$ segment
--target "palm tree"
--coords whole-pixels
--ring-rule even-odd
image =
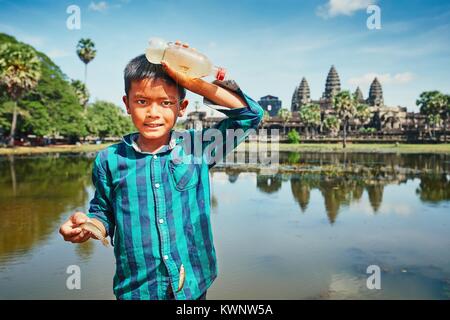
[[[83,39],[80,39],[77,45],[77,54],[81,60],[82,60],[85,65],[85,71],[84,82],[86,85],[87,81],[87,64],[95,58],[96,54],[95,45],[92,41],[92,40],[87,38],[85,39],[81,38]]]
[[[288,123],[292,116],[292,113],[286,109],[280,109],[278,113],[278,116],[282,119],[283,125],[283,131],[285,135],[286,133],[286,127],[287,121]]]
[[[40,60],[33,49],[25,45],[8,43],[0,46],[0,86],[5,87],[6,94],[11,98],[13,105],[13,112],[9,142],[9,146],[14,146],[14,138],[17,124],[18,106],[18,102],[20,98],[36,86],[41,76]]]
[[[306,133],[308,137],[309,129],[310,128],[314,128],[320,125],[321,121],[320,106],[316,104],[310,104],[306,105],[301,108],[299,113],[300,117],[306,128]]]
[[[79,101],[80,105],[84,107],[85,113],[87,109],[87,103],[89,99],[89,92],[85,84],[79,80],[72,80],[71,84]]]
[[[440,114],[444,113],[447,106],[448,102],[445,95],[438,91],[426,91],[420,94],[418,101],[416,101],[416,105],[420,107],[420,113],[421,113],[427,116],[427,122],[429,126],[433,127],[433,131],[435,131],[436,126],[440,121]]]
[[[356,108],[356,117],[359,121],[361,125],[365,125],[366,124],[370,121],[371,117],[371,113],[369,109],[369,106],[365,104],[358,104]]]
[[[328,130],[334,135],[339,131],[340,124],[340,120],[335,116],[327,116],[324,120],[324,127]]]
[[[356,109],[357,102],[354,96],[347,90],[338,93],[334,98],[334,107],[338,116],[342,123],[343,131],[343,148],[346,148],[346,143],[347,127],[350,119],[353,119],[357,114],[357,107]]]

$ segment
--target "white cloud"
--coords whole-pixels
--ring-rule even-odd
[[[329,0],[326,4],[319,6],[316,11],[317,15],[325,19],[341,15],[345,15],[350,16],[356,11],[365,9],[371,4],[375,4],[377,0]]]
[[[92,1],[89,5],[89,10],[103,12],[107,10],[108,9],[108,5],[107,2],[103,1],[101,1],[97,3],[93,2]]]
[[[414,78],[414,74],[410,72],[402,72],[404,73],[399,73],[392,75],[389,73],[382,74],[374,73],[368,73],[358,77],[354,77],[349,79],[348,84],[355,86],[365,86],[371,84],[376,76],[382,85],[387,84],[403,84],[411,82]]]

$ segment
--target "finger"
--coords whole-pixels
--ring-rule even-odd
[[[72,221],[75,225],[79,225],[84,223],[87,222],[87,217],[84,213],[80,212],[76,212],[72,217]]]
[[[90,235],[84,235],[86,236],[82,237],[77,236],[77,237],[72,239],[71,242],[74,243],[82,243],[87,241],[90,237]]]
[[[81,230],[80,228],[75,228],[71,225],[65,224],[61,226],[59,231],[61,235],[70,237],[70,236],[78,234]]]
[[[77,236],[81,233],[81,229],[79,228],[74,228],[76,229],[71,229],[66,231],[63,233],[62,234],[64,238],[65,241],[71,241],[73,238]]]
[[[162,65],[164,70],[170,75],[168,76],[174,76],[174,72],[171,68],[169,64],[165,61],[161,61],[161,65]]]
[[[91,236],[91,233],[86,231],[87,232],[82,231],[79,235],[76,236],[71,239],[71,242],[75,243],[79,243],[87,241]]]

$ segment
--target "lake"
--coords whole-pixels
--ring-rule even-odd
[[[435,154],[327,153],[280,153],[281,171],[267,172],[239,165],[219,166],[212,171],[212,223],[220,275],[208,291],[208,299],[450,299],[450,156]],[[114,263],[113,251],[92,240],[80,245],[64,242],[58,232],[60,224],[75,210],[86,211],[94,191],[91,181],[92,164],[95,154],[54,154],[40,156],[0,157],[0,299],[113,299],[112,282]],[[81,272],[81,290],[66,289],[67,271],[69,265],[79,265]],[[372,265],[379,266],[381,289],[369,289],[366,284],[368,277],[367,268]]]

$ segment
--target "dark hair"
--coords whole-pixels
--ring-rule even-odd
[[[167,83],[173,85],[177,87],[180,100],[184,99],[186,95],[186,89],[178,84],[165,72],[160,64],[156,64],[150,63],[144,55],[141,55],[136,57],[129,62],[125,68],[124,73],[125,92],[127,96],[128,96],[132,81],[138,80],[149,79],[161,79]]]

